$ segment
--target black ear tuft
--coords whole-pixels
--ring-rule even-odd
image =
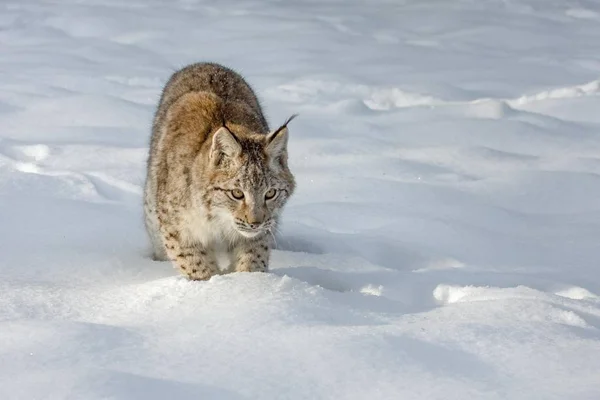
[[[296,114],[291,115],[277,130],[276,129],[272,135],[269,136],[274,137],[277,135],[278,131],[279,132],[285,128],[286,128],[289,123],[296,118],[299,114],[296,113]]]
[[[270,156],[272,160],[285,159],[287,153],[288,131],[287,127],[288,123],[292,121],[298,114],[294,114],[281,126],[273,132],[267,135],[266,140],[266,151]]]
[[[286,126],[294,119],[300,114],[297,113],[292,115],[286,120],[286,122],[282,125]]]

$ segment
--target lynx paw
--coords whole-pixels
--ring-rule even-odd
[[[181,271],[184,276],[185,276],[190,280],[209,280],[212,276],[221,274],[218,272],[220,271],[214,271],[210,269],[197,269],[193,269],[183,270]]]

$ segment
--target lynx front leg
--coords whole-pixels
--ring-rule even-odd
[[[269,257],[270,251],[269,242],[266,235],[261,238],[249,240],[239,243],[235,249],[235,257],[234,268],[236,272],[268,272]]]
[[[173,263],[175,267],[179,269],[182,274],[186,276],[191,280],[208,280],[211,276],[221,274],[216,261],[211,254],[200,246],[195,244],[188,244],[180,240],[181,235],[177,231],[164,228],[162,230],[164,243],[167,254],[169,258]]]

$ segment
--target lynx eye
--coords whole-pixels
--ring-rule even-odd
[[[276,195],[277,194],[277,190],[272,188],[265,193],[265,199],[269,200],[274,198]]]
[[[238,189],[235,189],[231,191],[231,193],[232,197],[237,200],[240,200],[244,198],[244,194],[242,190]]]

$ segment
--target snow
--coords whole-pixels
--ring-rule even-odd
[[[358,399],[600,399],[600,285],[598,245],[600,238],[600,39],[600,1],[432,1],[232,1],[88,0],[9,0],[0,4],[0,398],[5,399]],[[178,67],[201,60],[221,62],[242,72],[258,93],[274,126],[296,112],[301,115],[290,124],[290,163],[299,187],[286,210],[269,273],[221,275],[206,282],[187,282],[168,263],[152,262],[142,220],[141,195],[152,114],[164,82]]]

